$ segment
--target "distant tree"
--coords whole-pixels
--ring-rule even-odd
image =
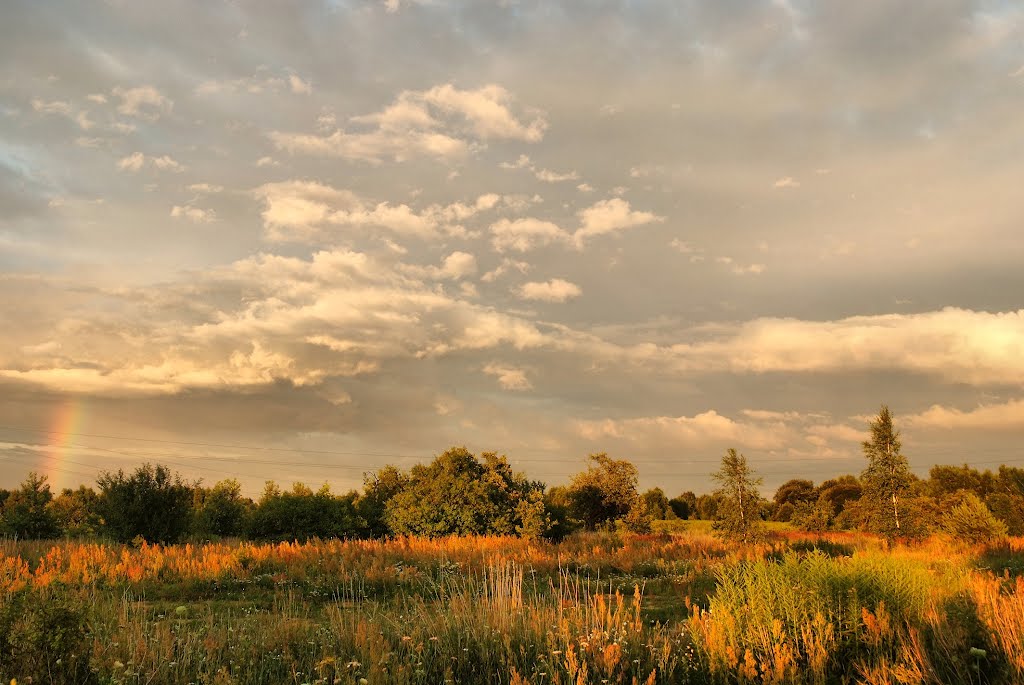
[[[691,517],[700,520],[713,520],[717,518],[719,509],[723,502],[723,498],[717,493],[701,494],[696,498],[695,507],[695,514]]]
[[[663,520],[668,518],[671,511],[668,499],[664,492],[661,488],[656,487],[648,490],[640,496],[644,510],[649,517],[655,520]]]
[[[279,541],[306,541],[313,538],[325,539],[358,537],[365,528],[365,524],[358,516],[355,505],[358,495],[354,492],[335,497],[326,483],[316,492],[301,483],[295,483],[290,491],[283,491],[272,482],[268,482],[261,497],[248,518],[248,536],[255,539]]]
[[[669,505],[674,514],[680,519],[687,519],[696,517],[697,501],[696,495],[691,491],[687,491],[676,497],[669,500]]]
[[[760,537],[763,533],[758,514],[761,498],[757,488],[761,485],[762,479],[754,474],[743,455],[737,453],[735,449],[730,448],[722,458],[721,468],[711,476],[720,486],[715,492],[721,499],[714,527],[723,537],[748,542]]]
[[[961,489],[958,503],[951,507],[945,508],[942,517],[942,529],[950,536],[969,544],[982,544],[995,542],[1006,538],[1008,530],[1006,525],[992,514],[981,499],[974,492]]]
[[[389,501],[405,489],[409,483],[407,475],[393,465],[386,465],[374,473],[364,475],[364,492],[357,502],[357,511],[366,524],[366,533],[368,537],[376,538],[385,537],[391,533],[386,518],[387,506]]]
[[[803,503],[810,503],[817,499],[815,487],[812,481],[803,479],[792,479],[779,486],[774,495],[773,499],[777,506],[788,503],[794,506]]]
[[[581,526],[580,522],[573,518],[571,513],[572,503],[568,486],[556,486],[547,490],[544,495],[544,505],[550,520],[550,525],[547,537],[557,541],[561,540]]]
[[[625,518],[638,501],[637,485],[638,471],[630,461],[613,459],[604,453],[589,455],[590,464],[587,470],[575,475],[568,488],[571,514],[588,530],[609,526],[618,520]]]
[[[406,476],[407,484],[386,502],[385,518],[391,532],[396,535],[438,536],[480,534],[534,536],[546,534],[549,524],[543,504],[543,485],[513,471],[506,458],[495,453],[483,453],[479,460],[464,447],[452,447],[428,465],[416,465]]]
[[[251,501],[241,495],[241,484],[235,479],[224,479],[208,489],[201,488],[196,491],[195,503],[194,526],[195,532],[202,536],[236,537],[242,534],[246,525],[246,518],[252,505]]]
[[[883,404],[877,417],[870,424],[871,438],[861,444],[869,465],[862,474],[863,495],[867,507],[869,527],[874,531],[891,539],[907,534],[906,521],[901,521],[901,499],[908,494],[913,480],[906,457],[902,454],[899,432],[895,430],[889,408]]]
[[[181,540],[190,528],[194,485],[186,482],[166,466],[147,464],[138,467],[129,477],[121,470],[115,473],[105,472],[96,480],[100,492],[98,510],[103,519],[105,532],[115,539],[126,543],[140,537],[149,542],[172,543]]]
[[[928,495],[938,498],[963,490],[972,492],[980,498],[984,498],[994,490],[995,478],[990,471],[981,472],[965,464],[961,466],[936,465],[930,470],[926,490]]]
[[[5,500],[0,521],[6,534],[28,539],[49,539],[58,537],[62,534],[57,518],[48,506],[53,498],[46,477],[31,472],[18,490],[10,494]]]
[[[1015,536],[1024,535],[1024,497],[1017,495],[1000,492],[994,492],[986,497],[984,501],[987,507],[992,513],[997,518],[1007,526],[1008,533]]]
[[[51,501],[49,506],[65,535],[73,537],[91,537],[96,535],[100,532],[103,522],[99,510],[99,504],[100,496],[90,487],[82,485],[74,490],[65,488],[58,497]]]

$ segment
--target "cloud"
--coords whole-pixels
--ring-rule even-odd
[[[138,172],[147,164],[160,171],[169,171],[175,173],[180,173],[185,171],[185,167],[176,160],[169,156],[165,155],[158,157],[149,157],[140,152],[135,152],[117,161],[117,165],[118,169],[124,171]]]
[[[557,278],[544,282],[528,282],[520,286],[517,291],[521,299],[560,303],[581,295],[582,291],[576,284]]]
[[[676,344],[665,349],[678,368],[695,371],[726,371],[734,373],[811,372],[846,373],[869,370],[887,370],[929,375],[948,382],[978,385],[1024,384],[1024,310],[999,313],[979,312],[947,307],[939,311],[911,314],[893,314],[851,317],[832,321],[808,321],[793,319],[761,318],[723,329],[718,338],[710,341]]]
[[[204,209],[190,205],[181,206],[176,205],[171,208],[170,215],[175,218],[183,218],[195,223],[210,223],[216,220],[215,212],[209,209]]]
[[[222,80],[212,79],[206,80],[199,84],[195,89],[196,94],[201,96],[212,95],[245,93],[255,95],[266,93],[276,94],[286,90],[296,94],[308,95],[312,93],[311,84],[294,73],[272,72],[265,67],[261,67],[254,75],[235,79]]]
[[[136,172],[142,169],[145,163],[145,156],[138,151],[119,160],[117,165],[120,170],[123,170]]]
[[[649,212],[632,210],[629,202],[620,198],[613,198],[597,202],[593,205],[577,212],[582,225],[574,233],[573,238],[576,245],[580,247],[591,238],[651,223],[664,221],[664,217],[658,216]]]
[[[528,169],[538,180],[548,183],[557,183],[567,181],[578,180],[580,175],[575,171],[561,173],[539,168],[533,164],[528,156],[524,154],[519,156],[514,162],[503,162],[498,165],[502,168],[511,170],[524,169]]]
[[[743,448],[765,450],[779,450],[796,439],[798,433],[784,423],[764,424],[760,422],[741,422],[722,415],[713,409],[693,416],[661,416],[624,419],[580,420],[575,422],[575,430],[582,437],[593,442],[601,443],[610,439],[636,445],[645,445],[646,449],[665,447],[674,451],[683,448],[689,448],[737,446]]]
[[[922,412],[901,417],[901,421],[915,429],[932,429],[944,431],[965,430],[1020,430],[1024,425],[1024,400],[1016,399],[1002,403],[981,405],[966,411],[955,408],[934,405]]]
[[[483,372],[496,377],[500,386],[506,390],[521,391],[532,389],[532,385],[526,375],[524,370],[494,363],[490,363],[483,367]]]
[[[71,105],[65,101],[56,101],[46,102],[40,99],[32,99],[31,104],[34,111],[44,114],[53,114],[70,117],[73,111]]]
[[[531,266],[526,262],[506,258],[494,269],[486,273],[481,277],[481,281],[488,283],[493,282],[507,273],[513,270],[523,274],[527,273]]]
[[[183,172],[185,169],[181,164],[169,156],[164,154],[163,156],[159,157],[150,158],[150,162],[159,170],[171,171],[177,173]]]
[[[546,169],[542,169],[534,171],[536,179],[549,183],[555,183],[567,181],[578,180],[579,176],[576,171],[573,171],[565,173],[559,173]]]
[[[262,213],[266,239],[277,242],[308,242],[326,238],[333,227],[379,227],[401,234],[427,238],[443,235],[466,235],[462,222],[496,207],[501,198],[495,194],[480,195],[472,204],[452,203],[447,205],[431,204],[417,211],[405,204],[392,205],[386,202],[372,203],[361,198],[351,191],[338,189],[316,182],[294,180],[265,184],[253,192],[263,203],[264,208]]]
[[[187,189],[193,192],[207,194],[214,194],[223,192],[225,186],[207,183],[197,183],[188,185]]]
[[[116,86],[111,93],[121,100],[116,109],[120,114],[144,119],[155,120],[172,109],[174,103],[152,86],[147,85],[127,89]]]
[[[489,229],[492,236],[492,245],[497,252],[515,251],[521,253],[556,242],[568,242],[570,238],[569,234],[561,229],[555,223],[532,218],[524,218],[512,220],[504,218],[492,224]]]
[[[800,187],[800,182],[795,179],[791,177],[787,176],[788,177],[779,178],[774,182],[773,187],[778,188],[795,188]]]
[[[737,275],[757,275],[763,273],[766,268],[764,264],[754,263],[745,265],[736,262],[733,258],[726,256],[720,256],[715,259],[716,262],[729,267],[731,272]]]
[[[400,265],[399,269],[416,277],[438,280],[459,280],[477,273],[477,265],[476,258],[471,254],[459,250],[447,255],[439,267],[435,266]]]
[[[294,74],[289,74],[289,84],[293,93],[307,95],[312,93],[312,86],[309,82],[302,79]]]
[[[539,112],[527,108],[521,116],[513,112],[514,99],[508,91],[497,85],[487,85],[475,90],[461,90],[448,83],[423,91],[404,91],[388,106],[380,112],[353,117],[349,120],[358,128],[367,129],[349,132],[339,128],[326,135],[274,131],[269,136],[276,146],[293,154],[312,154],[378,163],[386,159],[402,161],[421,156],[443,159],[453,159],[467,155],[476,141],[503,140],[540,141],[548,124]]]

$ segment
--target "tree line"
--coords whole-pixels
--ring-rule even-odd
[[[397,536],[498,535],[559,539],[577,530],[623,530],[645,534],[657,521],[696,519],[715,520],[714,529],[724,536],[748,542],[764,535],[764,521],[788,522],[805,530],[867,530],[892,538],[916,538],[940,531],[976,542],[1024,532],[1024,470],[1005,466],[984,472],[965,466],[934,466],[926,480],[912,475],[889,409],[884,406],[870,425],[871,437],[862,445],[867,464],[861,475],[846,474],[815,485],[811,480],[793,479],[781,485],[770,500],[760,495],[761,481],[744,456],[729,448],[713,476],[719,488],[707,494],[682,493],[670,499],[659,487],[639,493],[637,466],[603,453],[589,455],[587,468],[574,476],[568,485],[550,488],[513,470],[506,457],[489,451],[476,456],[463,447],[453,447],[426,464],[405,470],[389,465],[365,477],[363,490],[334,494],[326,484],[316,491],[298,482],[287,490],[270,481],[256,501],[243,496],[237,480],[227,479],[210,486],[186,480],[163,465],[144,464],[131,472],[103,472],[94,487],[82,486],[53,495],[45,478],[32,472],[16,491],[0,490],[0,534],[22,538],[101,537],[121,541],[177,542],[182,540],[234,537],[273,541]]]

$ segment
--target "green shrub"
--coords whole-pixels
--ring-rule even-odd
[[[0,677],[6,683],[8,678],[15,678],[20,682],[49,683],[55,685],[83,685],[96,681],[90,666],[92,642],[87,629],[86,612],[78,601],[51,592],[22,590],[0,599]]]
[[[971,544],[984,544],[996,542],[1006,538],[1008,532],[1007,525],[995,517],[977,495],[971,492],[963,491],[960,498],[960,502],[950,509],[944,519],[942,525],[944,532],[961,541]]]

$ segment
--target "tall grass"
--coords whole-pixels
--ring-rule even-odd
[[[503,538],[410,539],[268,545],[229,542],[196,546],[119,546],[70,543],[0,543],[0,680],[31,677],[37,682],[162,683],[494,683],[524,685],[607,683],[1024,683],[1024,582],[975,568],[992,553],[932,540],[922,546],[887,549],[875,538],[846,534],[819,536],[784,530],[762,545],[737,547],[700,533],[637,536],[595,535],[574,537],[558,545]],[[1023,546],[996,550],[1009,558],[1024,554]]]

